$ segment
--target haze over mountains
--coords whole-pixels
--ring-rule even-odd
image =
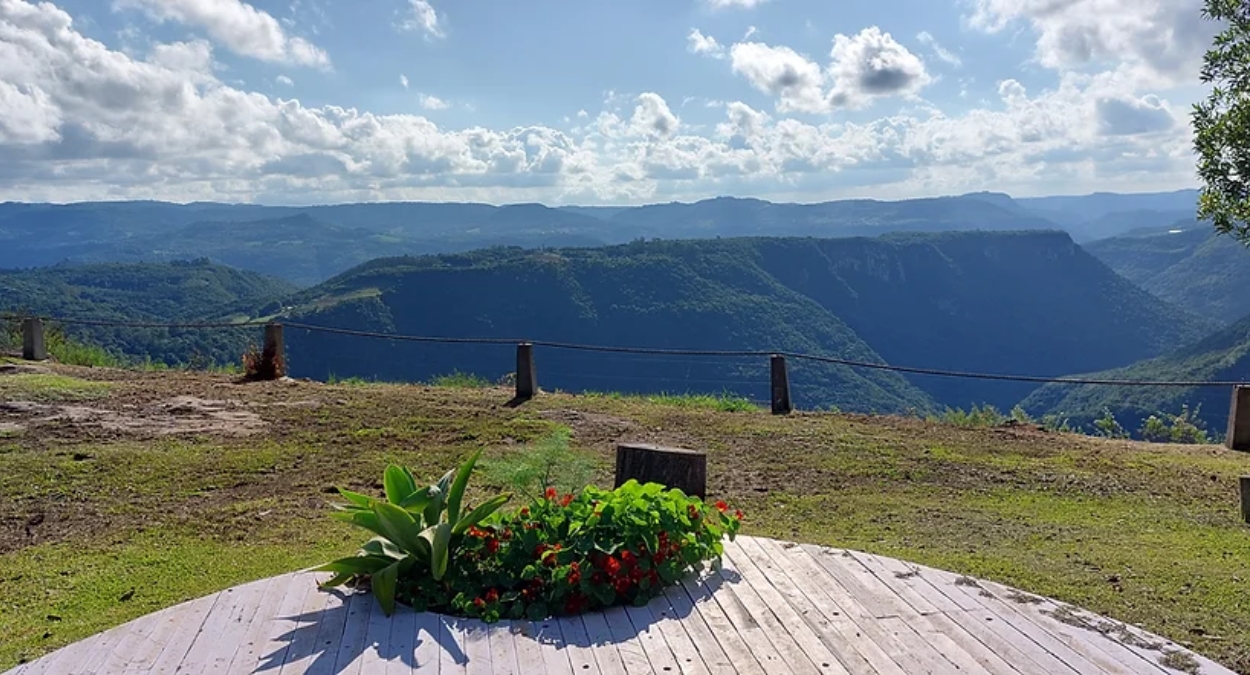
[[[1151,379],[1250,378],[1250,336],[1239,319],[1250,312],[1242,281],[1250,281],[1250,253],[1192,219],[1194,190],[1171,193],[1018,199],[995,193],[891,202],[856,200],[807,205],[734,198],[632,207],[394,203],[297,207],[139,202],[76,204],[0,204],[0,266],[34,268],[0,274],[0,310],[138,320],[264,317],[398,334],[521,338],[576,343],[714,350],[791,351],[875,363],[948,370],[1054,376],[1098,372],[1111,379],[1147,376]],[[1050,386],[893,373],[806,361],[790,362],[791,377],[798,405],[884,412],[930,411],[988,403],[1005,410],[1021,402],[1032,414],[1059,414],[1086,425],[1109,408],[1131,429],[1146,415],[1202,401],[1204,418],[1216,430],[1227,407],[1227,392]],[[635,357],[540,349],[540,383],[547,388],[644,392],[728,391],[759,400],[768,397],[767,359]],[[493,379],[514,369],[511,347],[418,344],[290,331],[287,348],[294,376],[425,380],[460,369]],[[247,336],[215,337],[189,332],[78,328],[74,334],[130,356],[172,362],[236,359]]]

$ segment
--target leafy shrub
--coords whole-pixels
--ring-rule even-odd
[[[743,514],[720,501],[711,507],[698,498],[654,483],[642,484],[632,480],[611,491],[589,485],[579,493],[562,495],[553,487],[510,514],[496,510],[509,496],[494,497],[458,521],[450,505],[458,505],[478,453],[463,465],[452,483],[449,474],[436,485],[409,492],[411,474],[396,465],[386,469],[386,501],[340,490],[351,503],[338,516],[378,534],[355,555],[318,568],[337,573],[326,585],[367,581],[388,616],[397,600],[418,609],[494,621],[504,618],[542,619],[554,615],[570,615],[618,604],[643,605],[666,587],[724,553],[721,539],[736,536]],[[447,494],[447,520],[440,519],[439,494]]]
[[[1175,415],[1164,414],[1152,415],[1145,419],[1139,433],[1143,440],[1151,442],[1170,443],[1201,444],[1214,442],[1209,433],[1204,429],[1198,416],[1200,408],[1190,409],[1188,405],[1183,405],[1180,413]]]
[[[1128,438],[1129,434],[1119,422],[1109,408],[1104,408],[1103,416],[1093,422],[1096,434],[1102,437],[1120,439]]]
[[[521,451],[509,453],[501,458],[484,462],[480,470],[489,482],[503,485],[528,498],[534,499],[544,494],[548,488],[554,488],[561,493],[572,492],[591,481],[595,473],[596,463],[592,458],[569,447],[571,429],[561,426],[549,434],[528,445]]]
[[[436,387],[470,389],[490,388],[493,384],[487,379],[481,376],[471,373],[466,373],[456,370],[451,373],[434,377],[429,384]]]

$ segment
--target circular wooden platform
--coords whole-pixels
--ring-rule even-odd
[[[401,608],[392,618],[383,616],[371,595],[318,590],[318,574],[298,572],[253,582],[151,614],[66,647],[9,671],[8,675],[114,673],[273,673],[277,675],[357,673],[658,673],[864,673],[992,673],[1038,675],[1065,673],[1196,673],[1232,675],[1232,671],[1161,638],[1064,604],[991,583],[869,554],[741,536],[727,548],[722,568],[676,585],[647,605],[540,622],[505,621],[492,625]]]

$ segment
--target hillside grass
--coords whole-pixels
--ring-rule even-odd
[[[400,461],[432,479],[476,447],[487,447],[487,458],[514,458],[528,443],[564,426],[571,429],[572,445],[590,456],[597,482],[610,486],[612,453],[617,441],[653,442],[708,450],[710,498],[724,498],[747,511],[744,533],[866,550],[990,579],[1073,603],[1174,639],[1243,673],[1250,673],[1250,605],[1243,599],[1250,558],[1250,530],[1238,518],[1237,476],[1250,473],[1250,456],[1211,446],[1172,446],[1101,440],[1022,427],[968,428],[931,420],[818,413],[776,417],[761,409],[694,397],[546,394],[518,407],[508,407],[509,389],[384,384],[288,382],[238,384],[229,376],[181,372],[155,373],[55,367],[59,378],[107,387],[107,396],[82,404],[122,411],[182,396],[237,401],[262,417],[267,428],[248,438],[206,433],[183,437],[150,437],[8,415],[0,421],[30,425],[26,432],[0,438],[0,669],[160,608],[254,579],[310,566],[354,551],[362,536],[327,518],[334,485],[373,493],[386,463]],[[0,402],[35,398],[38,389],[0,389]],[[483,475],[474,477],[471,498],[495,489]]]

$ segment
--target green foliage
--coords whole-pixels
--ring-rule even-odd
[[[412,582],[414,574],[419,578],[427,576],[435,582],[442,580],[463,533],[492,514],[510,498],[508,494],[498,495],[466,513],[461,513],[462,500],[473,468],[481,453],[479,449],[457,469],[448,471],[436,484],[419,488],[410,469],[390,464],[384,474],[385,500],[339,488],[339,492],[349,503],[337,506],[333,517],[373,532],[376,536],[363,545],[357,555],[332,561],[316,569],[336,573],[322,586],[333,587],[360,576],[368,576],[375,596],[388,616],[393,613],[398,581]]]
[[[1198,174],[1202,184],[1199,201],[1198,218],[1211,220],[1216,231],[1221,234],[1229,234],[1241,242],[1250,244],[1250,166],[1250,14],[1245,11],[1243,0],[1205,0],[1202,14],[1204,18],[1219,22],[1222,28],[1205,55],[1200,77],[1201,83],[1214,85],[1205,101],[1195,104],[1191,115],[1194,131],[1194,148],[1198,156]]]
[[[492,387],[491,381],[481,376],[471,373],[467,373],[456,370],[450,374],[440,375],[431,379],[430,384],[437,387],[456,388],[469,388],[478,389]]]
[[[1142,439],[1150,442],[1196,444],[1210,443],[1214,441],[1203,427],[1203,423],[1198,417],[1199,409],[1190,410],[1186,404],[1179,413],[1174,415],[1163,414],[1151,415],[1145,419],[1139,432]]]
[[[1108,438],[1114,438],[1119,439],[1128,438],[1129,434],[1119,422],[1109,408],[1104,409],[1103,416],[1093,422],[1097,435]]]
[[[553,488],[513,513],[502,516],[481,527],[472,528],[458,550],[444,584],[434,584],[421,579],[401,584],[401,593],[412,607],[493,621],[503,618],[540,620],[553,615],[571,615],[620,604],[642,605],[691,571],[702,569],[705,561],[718,558],[723,552],[722,538],[737,536],[742,512],[731,513],[723,501],[709,507],[699,499],[654,483],[642,485],[632,479],[613,491],[588,486],[578,494],[561,495]]]
[[[988,404],[980,406],[974,404],[968,411],[958,408],[947,408],[942,414],[929,417],[930,421],[936,421],[957,426],[970,428],[998,426],[1005,422],[1007,418],[993,406]]]
[[[511,451],[496,459],[484,461],[480,469],[484,479],[491,483],[503,485],[533,500],[551,487],[563,493],[573,492],[591,481],[596,469],[596,462],[587,454],[573,450],[569,445],[571,431],[566,427],[559,427],[551,433],[536,440],[519,451]]]
[[[1036,422],[1021,405],[1017,404],[1010,412],[1009,418],[1013,421],[1019,424],[1035,424]]]

